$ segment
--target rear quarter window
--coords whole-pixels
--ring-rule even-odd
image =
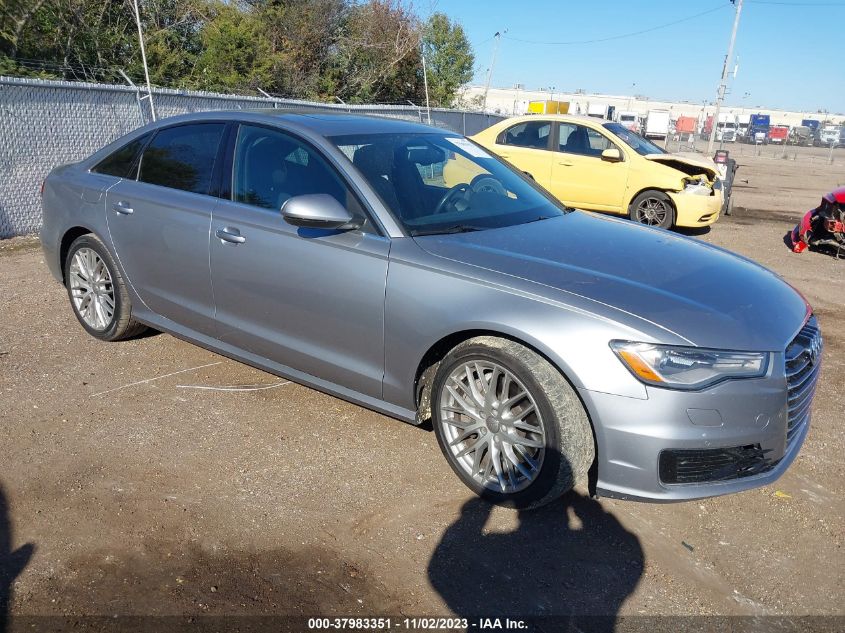
[[[137,172],[137,159],[142,149],[150,137],[150,134],[145,134],[116,150],[110,154],[91,169],[91,172],[125,178],[130,178],[135,179]]]

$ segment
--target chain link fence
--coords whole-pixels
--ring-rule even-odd
[[[106,84],[95,84],[0,77],[0,239],[37,232],[41,226],[40,187],[47,174],[57,165],[80,160],[112,141],[151,120],[149,101],[135,87]],[[496,115],[432,108],[430,112],[418,106],[326,104],[295,100],[228,95],[166,89],[152,89],[157,118],[161,119],[181,114],[200,111],[263,108],[297,111],[334,112],[379,115],[428,123],[443,128],[465,135],[474,134],[504,118]]]
[[[800,145],[796,145],[791,142],[783,143],[752,144],[739,141],[723,142],[715,141],[714,146],[714,152],[719,149],[726,150],[730,153],[730,157],[738,160],[744,157],[755,157],[782,160],[788,160],[819,164],[845,164],[845,147],[819,147]],[[707,153],[708,139],[697,135],[684,134],[672,136],[665,140],[653,141],[659,146],[670,152],[684,152]]]

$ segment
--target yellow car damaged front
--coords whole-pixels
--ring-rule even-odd
[[[663,226],[702,227],[713,223],[718,219],[723,203],[722,190],[714,162],[701,157],[666,153],[618,124],[594,118],[571,115],[528,116],[506,119],[470,138],[528,174],[568,206],[629,216],[641,222]],[[652,208],[663,209],[663,216],[656,212],[649,218]]]

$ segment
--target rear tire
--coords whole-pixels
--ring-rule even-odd
[[[126,283],[108,250],[100,239],[92,233],[77,238],[70,246],[64,264],[64,278],[69,298],[75,315],[85,330],[94,337],[106,341],[116,341],[136,336],[144,332],[148,327],[132,318],[132,307]]]
[[[523,509],[535,508],[551,502],[574,487],[577,481],[584,480],[595,456],[594,439],[588,417],[575,391],[561,373],[540,355],[513,341],[489,336],[472,338],[455,347],[439,365],[434,379],[431,404],[433,425],[440,448],[453,470],[467,487],[481,497],[499,505]]]
[[[655,190],[649,190],[641,193],[634,198],[629,207],[629,215],[630,219],[641,224],[667,229],[671,229],[675,223],[675,211],[671,199],[663,192]]]

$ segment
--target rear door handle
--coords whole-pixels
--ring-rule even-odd
[[[574,164],[573,162],[567,161],[558,161],[558,165],[567,166],[573,166]]]
[[[223,241],[235,244],[241,244],[245,242],[246,238],[240,234],[239,230],[231,227],[224,227],[217,230],[215,233],[218,238]]]
[[[134,210],[127,201],[119,201],[113,205],[113,210],[119,214],[126,215],[131,215],[134,211]]]

